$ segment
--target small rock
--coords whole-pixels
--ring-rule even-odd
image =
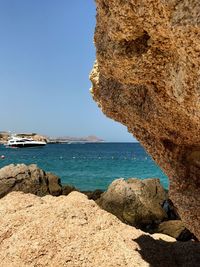
[[[74,191],[78,191],[74,186],[68,185],[63,185],[62,188],[62,195],[67,195],[72,192]]]
[[[93,191],[82,191],[82,193],[86,194],[88,197],[88,199],[91,199],[95,201],[100,198],[103,192],[102,190],[98,189],[97,189]]]
[[[169,220],[171,221],[166,221],[159,224],[157,231],[158,232],[163,234],[168,235],[175,238],[180,241],[187,241],[195,238],[193,234],[188,230],[186,228],[181,220]]]
[[[54,196],[58,196],[62,194],[62,189],[61,182],[59,177],[51,173],[47,173],[48,185],[50,194]]]

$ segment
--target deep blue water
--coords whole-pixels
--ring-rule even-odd
[[[135,177],[143,179],[153,177],[160,178],[161,182],[166,189],[168,186],[168,179],[159,168],[138,143],[88,143],[84,144],[51,144],[38,148],[25,148],[19,149],[7,148],[0,144],[0,155],[5,155],[5,159],[0,159],[0,168],[9,164],[14,163],[37,164],[40,168],[53,173],[59,176],[63,184],[70,184],[82,190],[106,189],[109,184],[115,179],[121,177],[126,178]]]

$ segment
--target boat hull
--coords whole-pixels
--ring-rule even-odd
[[[47,145],[45,144],[30,144],[26,143],[28,144],[17,144],[7,145],[10,147],[20,148],[31,147],[39,147]]]

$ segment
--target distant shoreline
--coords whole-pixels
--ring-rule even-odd
[[[100,142],[84,141],[86,142],[80,141],[70,141],[72,142],[66,141],[55,141],[51,142],[47,142],[47,144],[109,144],[109,143],[113,144],[117,143],[115,144],[124,143],[129,143],[133,144],[131,143],[139,144],[139,142],[132,141],[134,142],[128,141],[104,141]]]
[[[54,144],[115,144],[124,143],[128,143],[133,144],[131,143],[139,144],[139,142],[132,141],[134,142],[128,141],[104,141],[100,142],[84,141],[69,141],[71,142],[67,141],[47,141],[47,144],[51,145]],[[0,145],[6,145],[7,143],[7,141],[0,141]]]

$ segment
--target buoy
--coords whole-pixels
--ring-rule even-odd
[[[1,155],[1,159],[5,159],[5,156],[3,155]]]

